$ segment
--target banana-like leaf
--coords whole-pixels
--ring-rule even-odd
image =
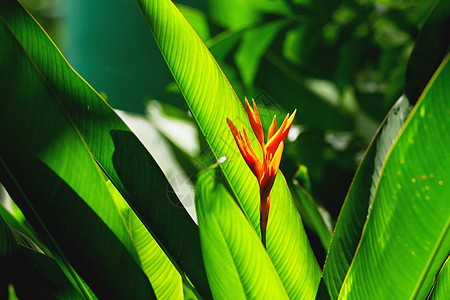
[[[381,125],[377,134],[369,146],[367,151],[358,169],[348,193],[337,222],[329,249],[323,272],[323,277],[329,292],[332,299],[336,299],[358,245],[367,216],[370,204],[373,200],[373,191],[377,184],[383,162],[395,138],[398,134],[408,115],[411,110],[411,107],[406,97],[401,97],[391,110]]]
[[[450,143],[449,127],[450,121],[450,68],[448,54],[433,76],[390,149],[383,163],[377,184],[374,190],[373,202],[369,207],[369,216],[364,228],[358,247],[339,294],[339,299],[384,299],[388,298],[399,299],[424,299],[430,291],[435,277],[450,251],[450,217],[448,208],[450,207],[450,153],[447,148]]]
[[[448,256],[438,275],[431,295],[429,300],[444,300],[449,298],[450,294],[450,261]]]
[[[139,219],[131,210],[129,213],[129,228],[145,272],[149,278],[158,299],[183,299],[183,286],[181,276],[171,262],[164,253]]]
[[[155,292],[156,297],[160,300],[165,299],[183,299],[182,279],[177,270],[136,215],[131,209],[126,201],[110,181],[106,183],[116,205],[121,212],[129,230],[144,271],[149,279]]]
[[[256,139],[252,132],[247,116],[240,102],[225,76],[206,47],[170,0],[139,0],[138,3],[154,37],[191,111],[216,158],[227,157],[226,162],[220,165],[235,195],[254,228],[259,233],[259,195],[257,181],[241,156],[226,122],[227,117],[240,128],[244,126],[251,139],[255,149],[258,149]],[[311,249],[302,223],[283,175],[279,172],[273,188],[267,233],[267,250],[291,298],[314,298],[320,278],[320,270]]]
[[[52,98],[59,100],[59,104],[75,125],[95,159],[161,246],[178,268],[186,272],[193,283],[206,297],[210,294],[202,259],[197,226],[182,207],[159,167],[142,144],[110,107],[70,66],[46,34],[17,1],[7,0],[0,3],[1,18],[23,47],[26,55],[33,63],[47,85]],[[24,89],[28,86],[26,81],[16,81],[22,85],[16,88]],[[4,76],[9,76],[9,66],[1,70]],[[10,123],[4,128],[12,128]],[[27,119],[23,123],[30,124]],[[169,201],[168,195],[172,195]]]
[[[3,144],[0,150],[0,178],[12,197],[49,248],[59,256],[67,258],[98,296],[108,298],[113,297],[155,297],[150,284],[142,269],[131,239],[105,185],[103,176],[77,129],[60,103],[60,99],[57,95],[58,86],[51,85],[33,58],[33,52],[40,50],[42,45],[35,43],[35,30],[41,31],[38,26],[27,28],[20,9],[15,2],[3,1],[0,7],[0,40],[2,45],[0,57],[0,89],[2,93],[0,104],[0,137]],[[15,32],[11,28],[21,26],[25,29],[21,33]]]
[[[198,179],[196,187],[196,204],[201,242],[208,278],[214,299],[289,299],[286,291],[278,275],[259,238],[229,193],[218,181],[215,174],[217,170],[213,168],[202,172]]]

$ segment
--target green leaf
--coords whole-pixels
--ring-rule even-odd
[[[258,299],[262,297],[269,299],[289,299],[286,291],[278,275],[259,238],[227,190],[218,182],[215,174],[217,170],[213,168],[200,173],[196,187],[196,204],[201,242],[208,278],[214,299]]]
[[[324,213],[320,211],[320,209],[324,210],[324,207],[319,208],[318,204],[314,200],[311,195],[307,192],[305,188],[298,183],[295,181],[290,187],[292,191],[294,191],[293,197],[296,205],[306,225],[315,231],[318,235],[321,241],[323,247],[326,251],[330,245],[331,237],[331,215],[324,215]]]
[[[247,88],[251,87],[259,67],[260,60],[280,31],[290,23],[284,20],[277,20],[265,24],[259,27],[248,30],[244,32],[243,37],[235,56],[236,64],[238,67],[243,81]]]
[[[210,293],[202,260],[197,226],[182,207],[177,197],[167,197],[175,194],[157,164],[142,144],[110,107],[68,64],[53,43],[39,26],[15,0],[2,1],[0,12],[8,26],[23,46],[27,54],[47,84],[52,97],[59,99],[59,104],[75,125],[96,161],[143,222],[146,227],[155,238],[172,261],[188,274],[194,285],[202,291],[207,297]],[[23,84],[22,88],[28,84],[24,81],[16,81]]]
[[[151,283],[156,295],[157,299],[183,299],[183,286],[180,274],[170,260],[165,254],[151,235],[118,191],[109,180],[106,185],[110,191],[115,203],[121,212],[125,220],[137,252],[144,271]]]
[[[408,298],[424,299],[430,290],[436,275],[448,255],[450,247],[450,217],[448,213],[450,205],[450,175],[448,171],[450,163],[448,124],[450,124],[450,104],[448,100],[450,96],[450,55],[447,55],[424,91],[389,151],[383,163],[377,186],[374,190],[373,202],[369,207],[369,217],[366,223],[355,255],[340,292],[339,299],[392,298],[399,299]],[[371,267],[367,268],[367,262],[374,262]]]
[[[450,267],[449,258],[448,256],[438,274],[430,299],[431,300],[443,300],[447,299],[450,295]]]
[[[210,38],[210,35],[208,21],[205,14],[202,10],[188,6],[177,3],[177,7],[182,13],[186,18],[193,28],[202,39],[205,40]]]
[[[149,278],[154,288],[157,299],[183,299],[183,286],[181,276],[171,262],[139,219],[131,210],[129,213],[129,225],[131,234],[141,261],[143,266],[143,269]]]
[[[401,97],[391,110],[380,127],[376,136],[371,143],[363,159],[360,164],[348,193],[335,227],[324,268],[323,273],[323,277],[332,299],[336,299],[347,272],[350,265],[359,242],[366,219],[370,204],[373,200],[373,192],[376,187],[383,163],[389,150],[405,121],[411,109],[409,102],[405,97]]]
[[[233,0],[226,1],[222,1],[208,0],[206,2],[208,9],[208,14],[209,18],[211,18],[213,22],[220,26],[225,28],[229,28],[234,30],[244,28],[249,26],[260,20],[261,15],[252,8],[247,1]]]
[[[6,146],[0,148],[0,178],[10,194],[47,245],[57,256],[66,257],[97,295],[108,298],[114,295],[120,297],[143,295],[150,297],[154,295],[151,286],[142,270],[131,239],[105,185],[103,176],[76,127],[61,104],[58,93],[59,85],[51,85],[32,56],[43,48],[36,38],[42,30],[37,26],[26,27],[28,15],[24,15],[22,9],[17,2],[3,1],[0,6],[0,40],[2,45],[0,59],[0,79],[3,98],[0,104],[0,128],[14,128],[14,130],[1,130],[0,137]],[[15,31],[11,28],[21,28],[23,31]]]
[[[406,77],[405,92],[412,103],[416,102],[438,66],[449,51],[450,43],[450,35],[448,34],[450,27],[450,2],[443,0],[437,0],[432,10],[422,27],[411,55],[408,63]]]
[[[140,0],[138,3],[161,51],[192,113],[216,158],[227,157],[226,161],[220,165],[244,212],[257,232],[259,232],[259,195],[257,181],[241,156],[226,122],[227,116],[239,128],[245,127],[250,135],[254,148],[258,150],[256,139],[252,132],[246,113],[224,74],[207,49],[171,1],[165,0],[150,1]],[[312,298],[316,292],[320,276],[320,271],[311,249],[302,223],[283,175],[279,172],[273,188],[267,235],[267,250],[291,298],[305,297]]]
[[[180,149],[167,137],[158,130],[159,126],[168,125],[165,129],[170,128],[173,130],[178,129],[178,135],[181,131],[179,130],[189,128],[178,122],[175,124],[171,124],[172,119],[158,115],[154,118],[155,114],[151,114],[152,117],[120,111],[115,110],[119,115],[143,144],[161,168],[170,182],[160,188],[168,191],[168,200],[172,201],[173,205],[178,205],[182,204],[189,213],[193,220],[196,221],[194,201],[193,183],[190,180],[189,175],[198,172],[198,168],[194,165],[190,156]],[[189,147],[190,150],[200,147],[194,141],[193,143],[187,142],[187,145],[197,147]],[[173,192],[169,187],[169,183],[173,188]],[[176,196],[171,193],[175,192]],[[154,125],[158,122],[158,126]],[[192,133],[198,133],[193,131]]]
[[[243,29],[239,31],[224,31],[218,34],[205,42],[206,45],[209,49],[211,53],[219,63],[224,61],[227,56],[234,48],[240,39],[244,31]]]

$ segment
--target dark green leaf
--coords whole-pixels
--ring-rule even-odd
[[[411,54],[407,69],[405,90],[407,96],[412,103],[416,103],[425,87],[446,54],[449,50],[450,42],[450,1],[441,0],[437,0],[432,10],[423,26],[417,39],[416,44]]]
[[[2,1],[0,13],[2,17],[21,44],[47,86],[47,92],[59,101],[60,109],[68,115],[85,141],[96,161],[118,189],[171,259],[177,263],[178,267],[188,273],[191,281],[207,295],[209,294],[206,276],[202,262],[198,230],[195,224],[185,210],[180,208],[179,201],[169,186],[166,190],[167,180],[152,157],[145,148],[105,101],[70,67],[54,44],[16,1]],[[23,89],[29,83],[19,79],[15,84],[21,84],[17,88]],[[53,125],[52,129],[56,131],[62,126]],[[31,124],[27,119],[23,124]],[[173,195],[169,202],[168,194]]]
[[[0,215],[0,239],[1,243],[0,254],[0,266],[1,282],[7,284],[13,284],[18,295],[24,299],[81,299],[81,296],[68,279],[55,261],[50,257],[26,247],[28,243],[25,246],[17,240],[20,233],[8,225]],[[23,241],[23,237],[19,238]]]

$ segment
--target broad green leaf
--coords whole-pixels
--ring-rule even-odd
[[[435,283],[430,299],[433,300],[444,300],[449,298],[450,294],[450,267],[449,258],[448,256],[445,262],[440,270],[435,282]]]
[[[145,272],[149,278],[155,291],[157,299],[183,299],[183,286],[181,276],[154,239],[136,215],[130,210],[129,217],[129,223],[130,231]]]
[[[184,5],[177,3],[177,7],[182,13],[198,34],[199,35],[201,39],[205,40],[210,38],[210,33],[209,28],[208,21],[205,14],[202,10],[192,7]]]
[[[37,25],[28,29],[25,25],[29,16],[21,14],[22,8],[15,2],[3,1],[0,6],[0,40],[2,45],[0,57],[0,79],[3,98],[0,104],[0,128],[14,128],[14,130],[1,130],[0,138],[6,146],[0,148],[0,178],[14,200],[50,249],[58,256],[67,258],[99,297],[141,295],[152,298],[153,292],[151,286],[142,270],[131,239],[104,183],[102,174],[74,124],[60,104],[60,99],[57,95],[58,87],[49,83],[33,58],[33,53],[42,49],[40,44],[36,44],[35,33],[40,30]],[[17,27],[26,28],[30,31],[15,32],[11,29]],[[18,37],[27,38],[26,42]]]
[[[223,73],[207,49],[171,1],[165,0],[148,1],[140,0],[138,3],[161,51],[192,113],[216,158],[227,157],[226,161],[220,165],[235,195],[254,228],[259,233],[259,199],[257,181],[241,156],[226,122],[227,116],[239,128],[245,127],[250,134],[254,148],[258,150],[256,139],[253,134],[246,114],[240,102]],[[267,233],[267,250],[291,298],[310,298],[314,296],[319,282],[320,271],[311,249],[302,223],[283,175],[279,172],[273,188]]]
[[[448,34],[450,26],[450,1],[441,0],[437,0],[431,12],[423,25],[417,38],[416,43],[409,60],[407,68],[405,88],[405,92],[412,103],[416,102],[427,84],[444,57],[448,53],[450,45],[450,35]]]
[[[193,164],[190,157],[174,145],[168,137],[166,137],[158,131],[159,126],[167,125],[169,120],[165,117],[163,122],[159,122],[162,119],[160,115],[156,118],[151,117],[149,118],[143,115],[134,114],[115,110],[119,115],[144,145],[158,164],[168,179],[168,184],[159,188],[164,189],[168,192],[168,200],[174,205],[183,205],[195,222],[197,217],[195,213],[193,185],[188,176],[199,171]],[[172,129],[176,126],[179,130],[181,125],[171,126],[175,124],[169,124]],[[185,144],[191,145],[191,142]],[[173,190],[168,187],[172,186]],[[158,127],[154,124],[158,123]],[[182,128],[185,129],[184,125]]]
[[[168,195],[175,195],[157,164],[142,144],[110,107],[70,66],[46,34],[25,10],[14,0],[1,1],[1,16],[20,43],[47,84],[50,93],[59,100],[59,104],[75,125],[96,161],[143,222],[172,261],[182,270],[186,272],[195,286],[208,297],[209,293],[206,276],[202,262],[200,245],[197,227],[175,196],[168,201]]]
[[[373,191],[377,184],[382,165],[388,151],[406,119],[411,109],[409,102],[405,97],[401,97],[394,106],[380,127],[377,134],[369,146],[367,151],[359,166],[348,193],[335,227],[323,272],[323,277],[332,299],[336,299],[347,272],[350,265],[359,242],[369,209],[370,204],[373,200]]]
[[[278,20],[264,24],[259,27],[253,28],[244,32],[243,35],[242,40],[235,55],[236,65],[238,66],[243,82],[247,87],[251,87],[259,67],[260,60],[279,32],[289,24],[289,22],[282,20]]]
[[[259,238],[227,190],[218,182],[215,174],[217,170],[213,168],[201,173],[196,185],[196,204],[201,242],[208,278],[214,299],[289,299],[286,291],[278,275]]]
[[[106,184],[118,209],[121,212],[131,236],[140,260],[143,270],[149,279],[155,292],[157,299],[183,299],[181,276],[170,260],[165,254],[140,220],[132,210],[126,201],[112,183],[108,180]]]
[[[448,54],[429,83],[388,152],[382,166],[376,187],[372,191],[374,200],[369,206],[369,216],[364,228],[358,247],[339,294],[339,299],[364,299],[368,298],[383,299],[387,298],[402,299],[424,299],[430,290],[434,279],[450,251],[450,217],[448,209],[450,205],[450,175],[448,171],[450,163],[448,124],[450,124],[450,70]],[[366,266],[370,262],[370,269]]]

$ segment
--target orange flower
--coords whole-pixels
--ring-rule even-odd
[[[237,129],[230,119],[227,118],[227,122],[231,130],[239,149],[247,164],[257,179],[260,187],[260,221],[261,237],[264,248],[266,245],[266,230],[270,205],[270,200],[271,192],[279,166],[284,146],[284,141],[289,131],[296,113],[296,109],[291,116],[287,115],[280,128],[277,130],[276,119],[275,115],[268,132],[267,143],[264,143],[264,134],[261,122],[254,99],[252,108],[245,97],[246,108],[247,114],[249,118],[251,126],[262,149],[263,157],[262,162],[254,150],[251,144],[244,128],[243,129],[243,136]]]

